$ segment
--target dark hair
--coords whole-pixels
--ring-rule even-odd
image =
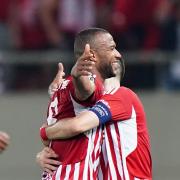
[[[94,48],[95,45],[94,42],[96,35],[100,33],[110,33],[104,29],[100,28],[89,28],[84,30],[83,30],[78,33],[75,38],[74,47],[74,52],[75,58],[77,58],[83,54],[84,50],[86,44],[90,44],[90,47]]]

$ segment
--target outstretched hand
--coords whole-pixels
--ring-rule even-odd
[[[65,75],[64,68],[62,63],[59,63],[58,66],[58,71],[54,79],[50,85],[48,91],[48,92],[51,98],[52,96],[54,93],[54,92],[58,90],[58,89],[61,85],[64,80],[64,78],[63,78]]]
[[[96,61],[94,56],[90,49],[90,45],[88,44],[86,44],[85,47],[84,52],[77,60],[77,61],[73,67],[71,71],[71,75],[75,78],[77,78],[81,76],[87,76],[91,74],[92,74],[93,68]]]

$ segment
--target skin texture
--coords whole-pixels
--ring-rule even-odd
[[[10,138],[8,134],[4,132],[0,131],[0,153],[4,151],[6,149],[10,142]]]

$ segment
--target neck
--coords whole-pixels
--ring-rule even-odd
[[[119,88],[120,86],[120,82],[119,78],[115,77],[111,77],[113,78],[109,78],[104,81],[104,85],[105,91],[110,90],[115,88]]]

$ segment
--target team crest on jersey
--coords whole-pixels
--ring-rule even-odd
[[[61,88],[59,89],[66,89],[67,86],[70,80],[64,80],[61,85]]]

